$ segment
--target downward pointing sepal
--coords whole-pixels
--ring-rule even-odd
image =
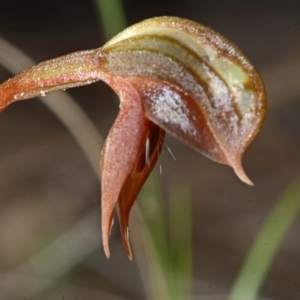
[[[128,221],[131,208],[139,192],[154,166],[161,151],[165,134],[165,132],[146,117],[142,100],[138,91],[134,86],[121,78],[115,77],[109,84],[116,89],[121,102],[119,114],[115,122],[110,131],[102,151],[101,160],[102,188],[102,230],[104,251],[107,257],[110,257],[109,242],[109,237],[113,220],[114,209],[117,204],[123,243],[128,257],[132,260],[132,256],[129,241],[129,236]]]

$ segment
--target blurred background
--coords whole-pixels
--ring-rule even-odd
[[[123,0],[127,26],[154,16],[171,15],[187,18],[211,27],[233,41],[246,55],[262,75],[268,95],[268,112],[263,128],[246,152],[243,161],[244,169],[255,185],[251,188],[239,181],[230,168],[214,163],[168,136],[167,144],[175,156],[176,162],[167,150],[160,157],[162,171],[156,184],[161,191],[158,201],[162,204],[163,219],[168,220],[168,200],[173,187],[182,186],[187,189],[192,209],[191,219],[192,241],[192,292],[181,299],[227,299],[230,294],[256,238],[279,198],[300,173],[300,2],[290,0],[269,2],[255,0],[251,1],[151,0]],[[4,111],[0,117],[0,299],[66,300],[71,299],[155,299],[148,266],[155,263],[156,256],[144,242],[140,213],[133,211],[130,225],[134,260],[129,262],[123,250],[118,225],[114,226],[111,239],[112,258],[107,261],[102,250],[100,223],[100,183],[85,154],[59,119],[40,101],[36,99],[14,104]],[[106,35],[97,3],[91,0],[2,1],[0,3],[0,35],[37,62],[46,60],[75,51],[98,48],[106,42]],[[257,299],[300,299],[300,218],[295,218],[280,243],[261,284]],[[68,91],[105,139],[118,113],[118,101],[108,86],[101,82]],[[0,64],[0,83],[13,75]],[[95,162],[97,170],[101,144],[97,139],[92,150],[96,155]],[[12,56],[11,60],[18,68],[18,61]],[[178,217],[178,229],[182,226]],[[4,54],[10,59],[9,51]],[[85,127],[84,122],[76,125]]]

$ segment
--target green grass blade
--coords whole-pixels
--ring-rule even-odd
[[[295,220],[300,210],[300,178],[298,178],[293,183],[288,186],[269,215],[256,238],[254,243],[248,255],[240,273],[233,287],[229,300],[241,300],[239,299],[251,300],[255,299],[270,267],[279,248],[292,224]]]
[[[170,285],[170,290],[172,293],[172,299],[186,299],[192,292],[192,257],[193,253],[192,246],[193,248],[192,237],[192,212],[190,191],[187,187],[181,186],[176,186],[171,189],[169,199],[169,214],[170,236],[170,248],[171,270],[170,278],[172,278]]]
[[[166,231],[166,225],[164,219],[164,214],[162,204],[162,194],[160,188],[159,175],[155,169],[149,177],[142,190],[139,197],[140,199],[139,203],[142,212],[150,234],[153,239],[153,244],[159,251],[161,259],[161,263],[167,267],[167,262],[169,253],[168,250],[168,245]]]
[[[152,292],[154,299],[161,300],[169,300],[169,293],[167,275],[167,271],[169,268],[169,255],[165,221],[164,220],[164,214],[162,204],[163,197],[161,192],[158,172],[154,170],[148,179],[140,193],[139,200],[139,206],[143,216],[143,220],[147,228],[147,235],[145,238],[147,253],[149,260],[149,268],[152,285]]]
[[[126,19],[122,2],[121,0],[96,0],[96,2],[98,9],[98,15],[100,15],[106,36],[107,40],[111,38],[122,30],[126,27]]]

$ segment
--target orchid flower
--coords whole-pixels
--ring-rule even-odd
[[[230,166],[242,181],[251,185],[252,183],[243,170],[241,163],[242,155],[261,127],[266,112],[266,98],[263,83],[255,69],[236,46],[218,33],[209,28],[191,21],[175,17],[156,17],[134,25],[120,33],[99,49],[77,52],[41,63],[23,72],[0,85],[0,111],[13,102],[39,96],[43,96],[52,91],[85,85],[101,80],[108,84],[117,94],[120,100],[120,112],[107,137],[101,156],[102,196],[102,232],[105,255],[110,258],[109,237],[114,217],[114,210],[117,205],[123,243],[128,257],[132,260],[128,226],[130,210],[139,192],[154,166],[162,149],[166,132],[214,161]]]

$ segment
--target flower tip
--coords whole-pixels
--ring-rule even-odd
[[[109,239],[113,224],[114,224],[113,212],[109,214],[104,214],[102,217],[102,238],[103,248],[106,256],[109,260],[110,256]]]
[[[133,257],[132,258],[132,253],[130,244],[129,239],[129,230],[128,225],[125,229],[124,227],[124,231],[122,235],[123,235],[123,241],[125,250],[129,260],[132,261]]]
[[[107,243],[103,245],[106,258],[109,259],[110,257],[110,251],[108,243]]]
[[[129,253],[127,252],[126,252],[129,260],[132,261],[133,259],[131,251],[131,249]]]
[[[133,260],[132,253],[129,241],[127,240],[125,244],[125,250],[129,260],[131,261]]]
[[[234,170],[236,174],[239,178],[240,180],[249,185],[251,186],[255,185],[253,183],[246,174],[240,162],[236,164],[233,167]]]

